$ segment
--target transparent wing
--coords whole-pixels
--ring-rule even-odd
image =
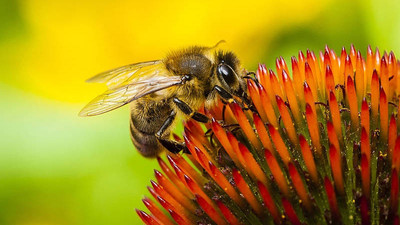
[[[169,75],[162,76],[158,75],[156,76],[151,76],[146,79],[138,80],[135,82],[118,87],[114,89],[111,89],[100,95],[87,104],[79,113],[80,116],[92,116],[102,114],[111,111],[144,96],[148,94],[156,92],[176,85],[182,84],[182,78],[179,76],[167,76]]]
[[[156,61],[151,61],[138,63],[127,65],[106,71],[99,74],[87,80],[87,82],[92,83],[106,83],[109,89],[112,89],[116,87],[121,86],[125,83],[132,79],[150,74],[154,71],[158,70],[162,62],[161,60],[154,60]]]

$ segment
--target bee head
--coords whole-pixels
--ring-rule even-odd
[[[223,88],[232,93],[238,96],[242,96],[244,94],[244,90],[246,90],[246,84],[243,79],[240,72],[240,65],[239,61],[235,55],[231,52],[223,52],[221,51],[217,53],[217,60],[216,73],[219,80]]]

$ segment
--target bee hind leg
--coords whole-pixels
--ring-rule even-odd
[[[173,101],[184,114],[188,115],[193,119],[199,122],[203,123],[207,123],[209,120],[209,118],[205,115],[201,113],[197,112],[194,111],[189,105],[178,98],[174,97]]]
[[[177,141],[164,138],[163,137],[164,132],[168,129],[174,120],[176,115],[176,114],[173,110],[170,115],[164,122],[160,129],[159,129],[155,135],[159,142],[169,151],[175,154],[179,153],[180,152],[186,153],[190,153],[187,148],[185,144]]]

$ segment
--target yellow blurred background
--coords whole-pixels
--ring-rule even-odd
[[[137,1],[19,0],[0,0],[0,224],[37,225],[74,224],[141,224],[133,208],[144,208],[140,200],[147,192],[146,188],[153,176],[153,168],[157,168],[155,160],[144,159],[133,149],[128,132],[128,111],[127,107],[94,118],[78,118],[77,113],[90,99],[104,90],[103,86],[84,83],[85,79],[102,71],[130,63],[162,58],[168,51],[194,44],[212,46],[221,39],[228,41],[223,47],[237,53],[247,69],[254,70],[258,63],[265,63],[271,67],[276,57],[283,55],[287,61],[300,50],[322,50],[326,43],[338,53],[343,45],[348,48],[352,42],[365,53],[367,45],[377,46],[382,50],[392,50],[400,56],[400,4],[390,0],[322,1],[313,0],[280,2],[255,0],[239,1]]]

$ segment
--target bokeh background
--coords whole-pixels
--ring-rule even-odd
[[[210,46],[223,39],[228,42],[222,47],[235,51],[249,70],[254,70],[259,62],[273,66],[275,58],[281,55],[288,59],[302,49],[321,50],[327,44],[338,53],[343,45],[348,48],[352,42],[365,53],[367,45],[377,46],[382,50],[392,50],[400,56],[400,4],[395,1],[384,0],[326,1],[313,0],[280,2],[276,1],[178,1],[174,0],[162,1],[47,0],[0,0],[0,224],[36,225],[141,224],[133,208],[144,208],[141,199],[157,165],[155,161],[142,158],[132,147],[128,132],[128,111],[127,107],[94,118],[78,118],[77,113],[90,99],[104,90],[104,86],[84,83],[85,79],[99,72],[129,63],[161,58],[171,50],[195,44]]]

